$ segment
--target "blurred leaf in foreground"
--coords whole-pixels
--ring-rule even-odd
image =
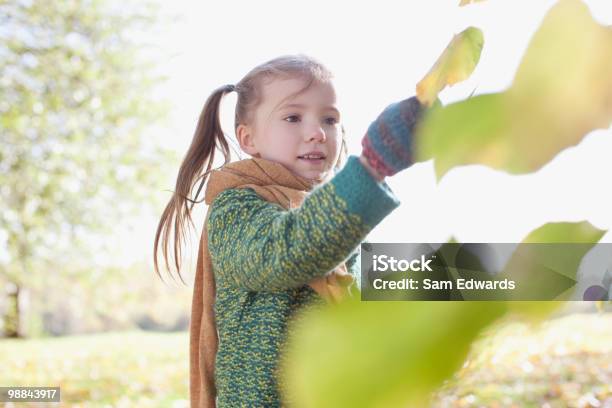
[[[596,243],[602,238],[606,231],[598,229],[587,221],[583,221],[578,223],[564,222],[552,223],[548,223],[532,231],[523,239],[522,243],[581,243],[592,244]]]
[[[475,27],[470,27],[460,33],[455,35],[451,41],[427,74],[417,85],[416,90],[417,97],[421,103],[431,106],[436,99],[439,92],[447,86],[451,86],[468,78],[475,68],[479,60],[484,42],[484,38],[481,30]]]
[[[548,223],[532,231],[521,243],[510,259],[501,275],[510,276],[514,279],[525,282],[527,290],[536,292],[554,288],[559,286],[564,278],[574,282],[581,262],[584,257],[607,232],[596,228],[587,221],[577,223],[564,222],[556,223]],[[512,310],[537,319],[544,317],[561,305],[561,302],[549,301],[551,302],[511,302],[509,306]],[[567,299],[572,289],[558,295],[559,300]],[[551,245],[557,243],[574,244],[564,246],[565,251],[560,253],[559,246]],[[553,274],[546,274],[546,270]]]
[[[291,331],[287,360],[292,363],[283,367],[290,392],[283,395],[295,407],[372,407],[425,406],[431,392],[461,366],[472,342],[481,330],[504,313],[506,305],[502,302],[361,302],[355,300],[316,312],[312,311],[296,322]]]
[[[418,160],[435,159],[435,167],[438,179],[455,166],[467,164],[483,164],[512,173],[524,173],[538,170],[562,150],[579,143],[587,133],[595,129],[609,127],[612,119],[612,29],[598,24],[592,17],[586,5],[578,0],[560,0],[548,13],[530,43],[511,86],[506,92],[476,96],[464,101],[431,109],[420,130],[419,143],[416,147]]]
[[[367,407],[426,406],[431,393],[461,366],[472,343],[484,329],[509,311],[538,320],[557,308],[561,302],[451,302],[363,302],[354,300],[337,305],[308,311],[290,327],[286,357],[281,364],[282,377],[286,381],[282,387],[285,401],[297,407],[334,407],[338,406]],[[545,266],[573,279],[582,258],[604,233],[586,222],[576,223],[549,223],[535,230],[527,236],[521,245],[532,244],[523,251],[528,256],[512,257],[501,274],[524,280],[528,283],[536,282],[536,289],[543,290],[550,284],[546,279],[534,279],[534,266]],[[533,244],[538,243],[577,243],[576,250],[563,254]],[[517,272],[516,267],[525,269]]]

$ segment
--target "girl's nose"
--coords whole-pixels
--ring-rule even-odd
[[[321,143],[325,142],[326,138],[326,136],[325,132],[322,128],[321,126],[316,126],[310,130],[308,134],[308,141],[315,141]]]

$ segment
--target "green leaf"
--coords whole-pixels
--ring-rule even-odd
[[[610,127],[612,118],[612,29],[600,25],[591,16],[586,6],[580,0],[561,0],[549,11],[529,45],[511,87],[505,92],[478,96],[443,107],[432,107],[419,130],[415,149],[418,161],[434,158],[438,180],[454,166],[466,164],[483,164],[512,173],[525,173],[537,170],[554,158],[563,149],[577,144],[593,129]]]
[[[436,99],[439,92],[447,86],[451,86],[468,78],[475,68],[479,60],[484,42],[482,31],[475,27],[470,27],[460,33],[455,35],[451,41],[427,74],[417,85],[416,90],[417,97],[421,103],[431,106]]]
[[[291,364],[283,364],[288,391],[284,389],[284,397],[292,407],[372,407],[425,406],[430,393],[461,366],[472,342],[482,329],[504,313],[506,306],[500,302],[368,302],[353,301],[308,313],[287,331],[291,334],[287,357]]]
[[[584,257],[603,236],[607,232],[596,228],[586,221],[575,223],[566,222],[554,223],[548,223],[534,230],[525,237],[517,249],[521,256],[516,256],[517,252],[512,256],[501,274],[500,279],[507,277],[517,280],[517,285],[535,293],[542,292],[546,290],[556,290],[560,291],[567,282],[575,282],[580,263]],[[559,307],[563,302],[548,301],[550,302],[510,302],[511,310],[531,318],[540,319],[546,316]],[[566,300],[573,289],[558,294],[558,300]],[[559,252],[559,246],[551,245],[557,243],[573,243],[566,246],[563,252]]]
[[[598,229],[587,221],[583,221],[578,223],[567,222],[547,223],[531,232],[523,239],[522,243],[585,243],[589,244],[596,243],[605,235],[606,231]]]
[[[516,155],[511,145],[511,116],[506,105],[506,100],[502,94],[488,94],[475,96],[466,101],[443,106],[435,105],[427,111],[422,125],[419,129],[416,141],[416,154],[419,161],[435,158],[434,165],[439,180],[447,171],[456,166],[475,163],[486,164],[494,168],[507,167],[513,164],[521,163],[527,156]]]

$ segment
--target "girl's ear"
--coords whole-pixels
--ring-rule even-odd
[[[239,143],[241,149],[250,155],[255,157],[259,153],[254,145],[253,134],[252,130],[250,126],[244,124],[240,124],[236,129],[236,136]]]

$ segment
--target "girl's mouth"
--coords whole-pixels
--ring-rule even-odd
[[[298,156],[298,159],[311,163],[319,163],[324,161],[326,157],[324,155],[318,154],[305,154],[307,155]]]
[[[301,160],[306,161],[304,162],[315,163],[319,163],[324,161],[326,159],[322,158],[307,158],[297,157]]]

